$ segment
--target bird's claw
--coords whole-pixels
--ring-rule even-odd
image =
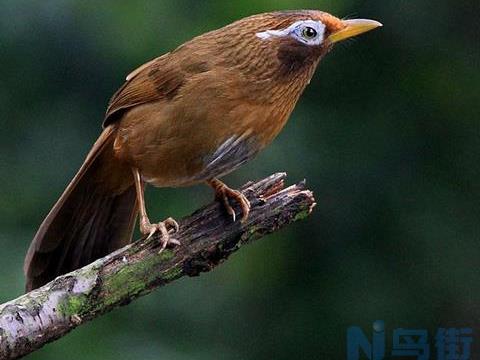
[[[170,234],[171,235],[179,231],[179,225],[174,219],[170,217],[162,222],[151,224],[148,219],[144,219],[141,221],[140,230],[144,235],[148,235],[147,240],[151,239],[158,231],[161,235],[159,239],[161,243],[161,248],[159,252],[160,253],[167,248],[168,245],[182,245],[177,239],[171,238]]]
[[[179,231],[179,225],[177,221],[171,217],[170,217],[163,221],[163,222],[165,225],[170,227],[169,232],[175,233]]]
[[[218,189],[217,193],[217,197],[221,200],[227,212],[232,218],[234,223],[236,220],[236,214],[233,208],[230,203],[231,198],[232,199],[238,202],[242,210],[242,217],[241,222],[245,223],[249,215],[251,205],[249,201],[244,194],[237,190],[230,189],[226,185]]]

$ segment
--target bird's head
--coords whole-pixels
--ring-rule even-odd
[[[280,47],[294,44],[298,45],[298,49],[302,49],[306,46],[318,49],[324,49],[329,48],[335,43],[361,34],[383,25],[375,20],[361,19],[342,20],[325,12],[309,10],[310,11],[296,11],[280,12],[257,15],[249,19],[258,22],[258,26],[265,29],[256,33],[256,35],[260,40],[267,41],[276,41],[276,45]]]
[[[228,61],[237,62],[237,64],[248,63],[251,70],[258,76],[264,71],[268,76],[292,78],[297,76],[299,72],[311,74],[319,60],[338,42],[366,32],[383,25],[377,21],[363,19],[343,20],[324,12],[313,10],[302,10],[298,11],[286,11],[267,13],[252,16],[242,19],[212,33],[220,47],[218,50],[224,54]],[[257,67],[258,72],[252,69],[252,65]],[[301,71],[308,69],[312,71]]]

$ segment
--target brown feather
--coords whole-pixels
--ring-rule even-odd
[[[24,269],[27,279],[26,287],[28,292],[61,274],[68,272],[86,264],[130,242],[136,218],[136,196],[132,177],[128,168],[124,168],[119,162],[112,168],[112,144],[115,132],[114,127],[108,127],[102,134],[88,155],[83,165],[63,194],[43,222],[33,240],[28,251],[25,261]],[[122,181],[106,181],[105,171],[108,171]],[[109,165],[105,166],[108,160]]]

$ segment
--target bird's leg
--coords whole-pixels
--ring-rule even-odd
[[[141,178],[138,169],[132,168],[133,172],[138,204],[139,205],[140,223],[140,232],[144,235],[148,235],[148,239],[152,237],[158,230],[161,234],[162,247],[160,251],[161,252],[170,244],[180,245],[179,241],[170,237],[170,233],[176,233],[179,229],[179,224],[171,217],[162,222],[152,224],[149,219],[146,210],[144,195],[145,184]]]
[[[219,180],[214,178],[206,182],[215,190],[216,198],[222,202],[228,214],[232,216],[234,223],[236,219],[235,212],[230,203],[230,198],[238,202],[242,210],[243,215],[241,222],[243,223],[247,220],[250,210],[250,202],[240,191],[232,189]]]

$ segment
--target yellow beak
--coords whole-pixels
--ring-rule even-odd
[[[369,31],[378,27],[384,26],[380,22],[372,20],[364,19],[354,19],[350,20],[345,20],[341,22],[346,26],[343,29],[333,33],[327,38],[331,43],[335,43],[358,35]]]

